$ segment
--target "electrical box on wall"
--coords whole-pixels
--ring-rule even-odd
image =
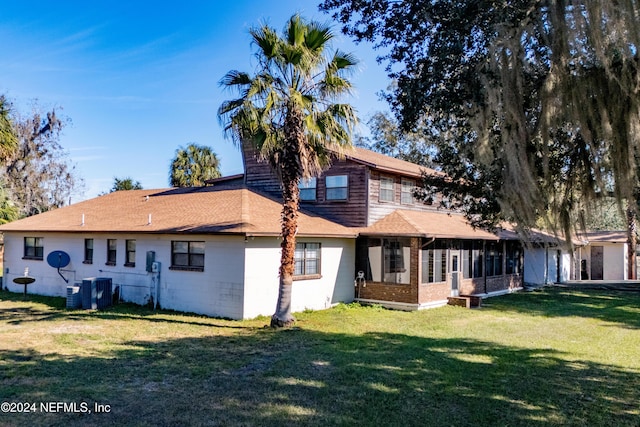
[[[153,263],[155,263],[155,251],[147,251],[146,254],[146,271],[149,272],[153,272]]]
[[[158,273],[160,270],[160,263],[158,262],[153,262],[151,271],[154,273]]]

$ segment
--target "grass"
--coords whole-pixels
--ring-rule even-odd
[[[23,426],[128,425],[134,426],[219,425],[285,425],[510,426],[640,426],[640,293],[601,291],[582,292],[549,287],[542,292],[524,293],[489,299],[479,311],[448,307],[418,312],[402,312],[351,304],[324,311],[297,313],[297,326],[287,331],[265,328],[268,318],[237,322],[147,309],[123,304],[104,311],[65,310],[63,298],[49,298],[0,292],[0,401],[38,404],[36,413],[0,413],[0,425]],[[77,412],[43,413],[39,404],[49,402],[76,403]],[[109,413],[81,413],[84,404],[93,411],[95,403],[109,405]]]

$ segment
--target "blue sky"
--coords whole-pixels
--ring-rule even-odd
[[[217,106],[234,95],[219,88],[218,81],[231,69],[253,72],[255,67],[248,29],[265,22],[280,31],[289,17],[296,12],[307,18],[331,23],[330,17],[317,11],[318,1],[263,0],[154,2],[146,1],[68,1],[52,2],[21,0],[3,3],[0,14],[0,40],[3,44],[0,59],[0,92],[12,99],[17,110],[28,112],[34,100],[46,109],[57,108],[73,122],[65,129],[61,141],[85,182],[85,192],[74,197],[74,201],[95,196],[111,187],[114,178],[130,177],[149,189],[167,187],[170,162],[178,148],[192,142],[213,147],[221,161],[224,176],[242,172],[240,151],[225,137],[216,117]],[[388,108],[375,94],[387,87],[388,81],[382,65],[378,65],[370,45],[353,43],[341,34],[333,47],[353,53],[360,59],[359,71],[351,78],[357,88],[354,97],[345,100],[355,106],[362,123],[374,112]]]

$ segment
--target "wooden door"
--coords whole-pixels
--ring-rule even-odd
[[[591,280],[603,280],[603,246],[591,246]]]

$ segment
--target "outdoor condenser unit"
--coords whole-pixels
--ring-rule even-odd
[[[67,294],[66,307],[72,309],[78,308],[82,307],[81,289],[81,285],[82,284],[78,283],[73,286],[67,286]]]
[[[111,306],[112,302],[112,278],[85,278],[82,282],[82,309],[102,309]]]

